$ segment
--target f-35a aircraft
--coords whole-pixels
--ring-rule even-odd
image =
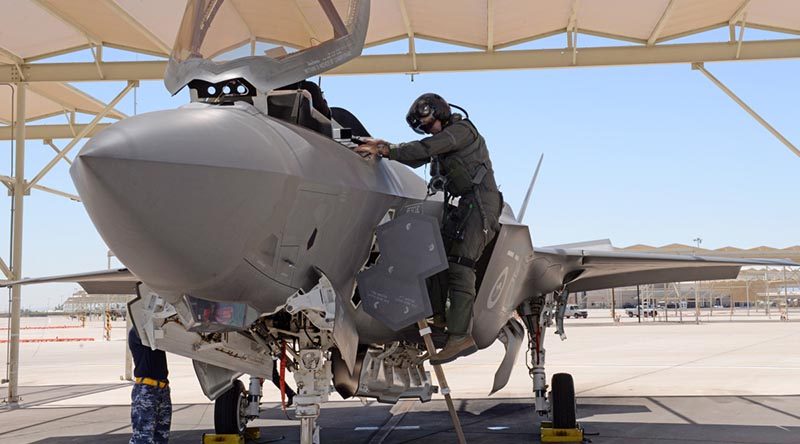
[[[27,280],[21,283],[77,281],[90,293],[136,293],[128,309],[144,344],[192,359],[202,389],[215,403],[215,426],[218,433],[240,433],[250,419],[257,418],[263,378],[270,379],[276,364],[292,373],[299,393],[294,399],[303,442],[318,442],[317,416],[333,385],[342,397],[370,397],[389,404],[405,397],[428,401],[436,389],[425,367],[426,354],[415,325],[402,311],[379,320],[369,313],[358,286],[358,276],[390,252],[414,262],[413,242],[379,246],[375,235],[380,226],[411,213],[440,218],[444,204],[439,196],[428,197],[426,183],[409,168],[393,161],[366,160],[353,152],[352,136],[369,136],[354,114],[339,108],[328,109],[314,85],[303,81],[360,55],[369,19],[369,1],[319,0],[317,13],[327,17],[333,30],[331,39],[301,51],[214,61],[211,56],[223,50],[214,46],[215,19],[224,0],[189,0],[164,80],[170,93],[189,87],[192,102],[177,109],[142,114],[114,124],[88,141],[75,160],[70,173],[93,224],[126,269]],[[501,340],[506,350],[489,391],[496,392],[505,385],[523,342],[530,350],[535,410],[543,415],[553,414],[556,427],[575,424],[572,378],[554,378],[550,400],[545,372],[544,332],[551,326],[563,337],[563,315],[569,293],[641,284],[735,278],[743,265],[797,265],[790,262],[626,253],[592,243],[534,249],[528,229],[506,204],[500,220],[502,227],[477,264],[478,288],[471,335],[481,350]],[[237,379],[245,373],[251,377],[248,389]],[[389,302],[404,295],[389,290]]]

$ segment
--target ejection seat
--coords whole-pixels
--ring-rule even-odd
[[[330,118],[330,111],[316,84],[305,81],[270,91],[267,95],[267,111],[269,116],[310,129],[327,137],[332,137],[332,124]],[[308,88],[308,84],[313,85],[319,93],[316,101]],[[327,109],[327,115],[323,114]]]

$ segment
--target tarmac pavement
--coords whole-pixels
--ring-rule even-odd
[[[589,320],[567,320],[567,342],[550,335],[546,342],[549,375],[564,371],[574,374],[578,401],[578,418],[594,443],[800,443],[800,322],[714,322],[671,324],[628,321],[618,325],[591,315]],[[95,319],[84,328],[23,330],[22,337],[94,337],[94,342],[23,343],[21,347],[20,408],[0,407],[0,443],[124,443],[130,438],[130,382],[119,380],[124,370],[124,322],[115,322],[111,342],[103,341],[101,325]],[[469,443],[538,442],[539,423],[531,404],[531,385],[522,352],[507,387],[491,398],[486,397],[503,351],[502,345],[496,345],[445,367]],[[405,400],[394,406],[335,397],[322,408],[322,442],[349,443],[456,442],[444,402],[438,397],[428,404]],[[171,443],[199,443],[203,433],[213,432],[213,406],[200,392],[189,360],[172,355],[168,356],[174,409]],[[261,418],[250,425],[262,427],[262,442],[298,443],[298,423],[289,409],[285,415],[279,407],[277,390],[266,386]],[[23,326],[77,324],[77,320],[24,318]],[[0,344],[0,358],[5,365],[6,344]],[[0,398],[5,397],[6,385],[1,385]]]

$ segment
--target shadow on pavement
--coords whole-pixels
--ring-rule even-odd
[[[123,383],[103,384],[59,385],[49,386],[37,386],[31,387],[27,386],[19,387],[19,394],[21,398],[21,402],[19,408],[33,407],[83,396],[95,394],[131,386],[130,382],[121,382]],[[0,407],[0,414],[13,410],[6,406]]]
[[[579,399],[578,413],[584,427],[595,444],[616,443],[753,443],[796,444],[800,435],[800,424],[793,413],[800,405],[800,397],[725,397],[732,410],[723,413],[742,418],[741,424],[730,425],[687,422],[682,418],[708,417],[708,412],[691,410],[701,401],[710,397],[629,397]],[[358,401],[333,402],[326,405],[320,418],[322,443],[369,443],[373,438],[384,436],[384,444],[417,443],[441,444],[456,441],[455,436],[444,401],[414,403],[410,410],[392,421],[391,405],[372,403],[363,404]],[[83,407],[44,407],[15,409],[7,412],[0,424],[0,441],[19,443],[126,443],[130,437],[129,406],[87,406]],[[504,399],[456,400],[460,418],[469,443],[497,443],[539,442],[539,420],[529,399]],[[183,404],[174,406],[171,443],[199,443],[203,434],[213,432],[213,404]],[[276,403],[263,403],[260,419],[251,424],[262,429],[262,438],[258,442],[299,443],[298,422],[287,417]],[[759,425],[765,415],[783,414],[787,426]]]

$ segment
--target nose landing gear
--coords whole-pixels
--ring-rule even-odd
[[[214,415],[215,433],[220,435],[227,434],[232,434],[243,435],[246,428],[247,418],[246,416],[247,400],[243,383],[239,380],[235,380],[232,387],[222,395],[215,400]]]
[[[548,418],[550,421],[542,421],[540,434],[541,442],[570,442],[577,443],[584,442],[584,433],[576,421],[576,403],[573,378],[569,373],[558,373],[553,375],[550,388],[546,385],[544,335],[547,327],[552,325],[555,319],[557,327],[556,332],[564,341],[563,321],[566,291],[537,296],[530,299],[528,303],[519,308],[519,312],[527,328],[530,359],[529,373],[533,381],[534,403],[535,409],[539,416]]]
[[[244,384],[239,380],[235,380],[230,388],[215,401],[214,416],[215,434],[203,434],[203,444],[210,443],[218,444],[223,443],[243,443],[247,440],[260,439],[260,428],[247,428],[247,423],[251,420],[258,418],[261,395],[261,378],[250,376],[250,390],[245,390]]]

